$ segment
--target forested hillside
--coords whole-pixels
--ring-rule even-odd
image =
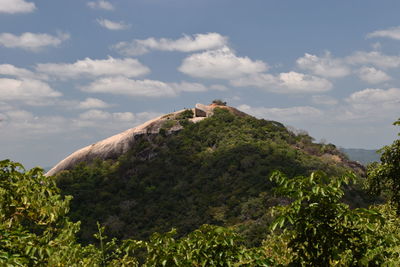
[[[350,170],[355,171],[360,177],[365,174],[362,166],[348,160],[331,144],[316,144],[307,134],[297,135],[287,130],[280,122],[260,120],[250,116],[237,116],[224,109],[215,109],[215,115],[198,123],[190,123],[187,118],[178,120],[169,124],[181,123],[185,128],[177,133],[166,134],[169,126],[161,129],[159,134],[143,135],[131,150],[117,160],[99,161],[88,164],[81,164],[71,170],[62,172],[55,177],[63,195],[73,195],[70,217],[73,221],[82,221],[80,237],[85,242],[92,241],[97,221],[106,226],[108,235],[120,238],[132,238],[146,239],[154,232],[165,232],[176,226],[180,235],[187,234],[203,224],[235,226],[251,244],[259,244],[268,233],[267,226],[272,217],[266,211],[272,206],[282,203],[287,203],[285,199],[275,197],[272,192],[273,183],[267,179],[273,171],[279,170],[291,177],[299,175],[309,175],[312,171],[323,170],[329,175],[338,176]],[[369,200],[357,185],[346,190],[351,191],[344,200],[354,207],[365,206]]]
[[[116,161],[96,162],[90,165],[81,164],[74,169],[59,174],[56,181],[63,189],[57,188],[55,177],[43,175],[43,169],[37,168],[26,171],[22,165],[8,160],[0,161],[0,266],[6,266],[396,266],[400,265],[400,184],[398,179],[400,172],[400,139],[382,150],[381,162],[370,165],[364,179],[350,170],[351,162],[333,160],[327,154],[340,156],[331,144],[326,151],[326,146],[311,143],[309,137],[292,135],[279,123],[235,116],[221,109],[213,117],[198,124],[185,124],[184,130],[173,135],[145,136],[139,146]],[[126,213],[136,217],[131,226],[136,228],[144,238],[124,240],[106,237],[107,227],[112,235],[126,236],[116,231],[118,219],[124,223],[123,211],[117,212],[124,207]],[[148,229],[140,216],[159,222],[180,223],[172,217],[179,217],[184,231],[172,228],[163,233],[153,233],[147,238],[149,229],[163,229],[163,225],[151,224]],[[354,208],[355,202],[366,205],[360,197],[367,193],[376,200],[380,195],[387,202],[363,208]],[[117,218],[90,225],[95,216],[111,216]],[[71,203],[71,196],[65,196],[67,189],[86,205],[85,209],[79,202]],[[186,183],[178,175],[184,174],[180,167],[189,172]],[[364,192],[353,185],[357,182],[365,182]],[[200,226],[188,218],[186,212],[200,220]],[[148,209],[140,207],[154,200],[160,207],[150,204]],[[72,223],[80,216],[84,225],[80,234],[80,221]],[[131,179],[141,174],[145,183]],[[133,206],[127,208],[120,204],[130,200]],[[255,155],[258,160],[242,161],[247,157]],[[235,131],[222,131],[229,123]],[[94,229],[93,240],[84,236]],[[261,161],[269,167],[264,169],[256,161]],[[129,230],[128,222],[120,229]],[[342,201],[353,203],[353,209]],[[232,225],[225,228],[214,224]],[[193,166],[198,167],[198,171],[190,171]],[[244,171],[251,171],[254,179]],[[215,225],[202,224],[209,221]],[[251,145],[256,139],[261,142]],[[268,164],[267,159],[277,165]],[[133,213],[137,209],[141,214]],[[82,240],[90,244],[82,244]]]

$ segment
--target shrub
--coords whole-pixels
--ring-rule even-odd
[[[227,104],[227,102],[223,101],[220,99],[216,99],[212,101],[212,104],[214,104],[222,106],[226,106]]]

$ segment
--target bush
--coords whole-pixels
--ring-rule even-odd
[[[293,252],[292,263],[298,266],[330,266],[336,264],[347,266],[360,266],[381,265],[386,261],[385,257],[391,254],[387,248],[394,245],[398,245],[399,240],[392,236],[383,237],[378,231],[385,226],[385,218],[378,209],[350,209],[348,205],[341,202],[344,192],[341,186],[346,185],[356,177],[350,173],[338,178],[330,178],[322,172],[314,172],[308,177],[300,176],[290,179],[278,171],[269,178],[278,185],[277,192],[294,200],[288,205],[273,208],[279,214],[272,226],[273,231],[277,226],[285,229],[284,235],[289,236],[287,245]],[[386,251],[386,256],[382,255],[381,251]],[[398,252],[391,255],[397,258]]]
[[[222,106],[226,106],[227,104],[227,102],[223,101],[220,99],[216,99],[212,101],[212,104],[214,104]]]
[[[194,114],[192,110],[193,109],[185,109],[182,113],[178,114],[178,117],[177,115],[176,119],[181,120],[190,119],[188,118],[193,118]]]
[[[96,249],[92,246],[83,247],[76,243],[75,235],[79,230],[79,223],[71,223],[66,216],[69,210],[69,202],[71,197],[62,198],[53,178],[44,176],[42,168],[34,168],[26,172],[22,165],[8,160],[0,161],[0,266],[74,266],[79,265],[96,266],[96,259],[91,256],[96,254]]]

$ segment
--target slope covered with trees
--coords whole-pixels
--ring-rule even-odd
[[[321,170],[332,176],[339,176],[351,169],[363,175],[362,167],[349,161],[331,144],[314,144],[311,137],[305,134],[297,135],[289,131],[280,122],[260,120],[250,116],[237,116],[224,109],[215,109],[213,116],[195,124],[188,121],[186,116],[173,123],[180,123],[185,129],[173,134],[167,134],[168,125],[157,134],[143,135],[131,151],[116,160],[98,161],[88,164],[81,164],[73,169],[56,175],[57,183],[64,195],[72,195],[70,218],[74,221],[82,221],[80,239],[86,242],[93,241],[93,234],[97,231],[96,222],[106,225],[107,233],[112,236],[124,239],[129,238],[147,239],[153,232],[165,232],[176,226],[180,237],[205,224],[233,226],[244,236],[247,243],[251,245],[259,245],[268,233],[267,225],[273,218],[266,212],[270,206],[288,202],[285,198],[275,197],[271,190],[275,185],[266,178],[275,170],[280,170],[290,177],[309,174],[314,171]],[[345,201],[355,207],[366,205],[369,201],[365,194],[355,185],[346,189]]]
[[[123,241],[107,238],[104,234],[104,227],[98,226],[95,242],[86,246],[77,243],[76,234],[79,229],[79,222],[73,224],[67,219],[68,211],[69,197],[63,198],[51,177],[44,176],[41,170],[37,168],[26,172],[20,164],[7,160],[0,162],[0,262],[1,266],[398,266],[400,262],[400,221],[394,203],[362,209],[351,209],[340,201],[344,195],[343,186],[350,183],[355,177],[350,173],[337,177],[329,177],[322,172],[313,172],[308,176],[298,176],[289,178],[280,172],[274,172],[269,179],[276,184],[276,193],[287,197],[290,202],[271,208],[276,215],[270,227],[273,232],[267,235],[261,245],[257,246],[244,245],[243,237],[232,228],[204,225],[178,240],[175,229],[163,234],[153,233],[148,241],[128,239]],[[274,231],[279,226],[283,231]]]
[[[19,164],[8,160],[0,161],[0,266],[7,266],[400,266],[399,171],[400,161],[399,139],[392,144],[382,149],[381,162],[369,166],[367,183],[369,191],[377,196],[383,194],[388,203],[362,208],[352,208],[343,202],[345,192],[352,189],[348,187],[358,179],[352,171],[334,175],[340,168],[326,169],[332,172],[330,176],[321,171],[313,171],[306,175],[287,176],[282,171],[275,171],[263,181],[274,189],[270,191],[271,196],[282,196],[284,201],[279,201],[267,210],[268,202],[263,202],[266,214],[272,214],[271,221],[266,223],[268,230],[259,233],[263,235],[263,242],[251,245],[246,240],[246,234],[236,227],[224,227],[204,224],[197,229],[179,238],[175,229],[162,233],[153,233],[148,240],[106,238],[104,227],[97,223],[96,231],[93,242],[87,245],[78,242],[77,234],[80,227],[80,222],[71,222],[69,218],[70,196],[62,196],[53,177],[44,176],[42,169],[37,168],[27,171]],[[104,163],[98,163],[85,170],[101,171],[106,169]],[[107,167],[114,166],[115,171],[122,162],[114,162]],[[400,125],[399,121],[394,124]]]

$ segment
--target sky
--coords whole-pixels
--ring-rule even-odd
[[[194,106],[197,103],[209,104],[215,99],[222,99],[230,105],[259,118],[279,121],[295,129],[305,130],[319,142],[332,143],[340,147],[374,149],[387,145],[397,138],[398,129],[391,124],[400,117],[400,20],[398,15],[400,0],[339,0],[333,1],[307,0],[253,0],[249,1],[229,0],[73,0],[0,0],[0,160],[9,159],[23,163],[28,168],[35,166],[50,167],[78,149],[140,124],[159,115]]]

